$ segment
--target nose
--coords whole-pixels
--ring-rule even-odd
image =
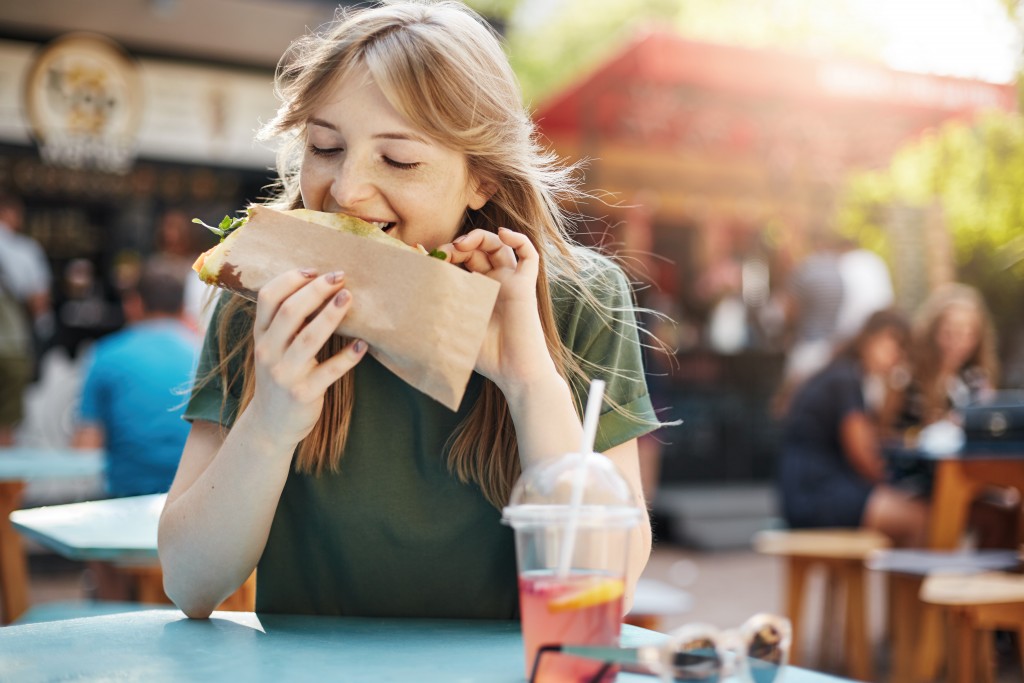
[[[350,209],[372,197],[374,192],[374,185],[370,175],[357,159],[350,155],[339,167],[331,181],[330,194],[341,209]]]

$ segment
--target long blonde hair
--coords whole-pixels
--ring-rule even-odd
[[[958,283],[950,283],[937,288],[922,305],[915,316],[913,331],[913,375],[922,395],[922,415],[926,422],[936,420],[948,411],[947,381],[948,377],[942,374],[942,353],[937,340],[939,328],[948,312],[955,307],[966,307],[976,312],[980,326],[977,344],[973,352],[957,370],[961,372],[972,368],[982,375],[989,385],[994,387],[999,380],[999,366],[995,328],[988,309],[980,292],[971,286]]]
[[[275,89],[283,105],[261,132],[261,138],[285,137],[278,156],[279,192],[272,204],[292,208],[301,206],[298,180],[306,120],[343,76],[357,66],[365,67],[390,104],[411,123],[447,147],[464,152],[471,177],[495,190],[487,204],[478,211],[468,210],[459,234],[478,228],[496,231],[500,225],[527,235],[540,252],[537,292],[540,317],[548,349],[559,371],[576,392],[577,410],[582,401],[579,388],[596,368],[571,352],[559,339],[550,286],[554,277],[610,321],[615,312],[601,305],[582,280],[584,267],[569,236],[572,220],[560,207],[587,196],[578,188],[576,168],[562,165],[538,143],[533,122],[523,107],[517,81],[493,32],[470,10],[454,2],[407,2],[354,11],[341,11],[331,27],[296,40],[278,65]],[[520,467],[513,423],[503,394],[493,383],[485,380],[482,393],[450,439],[447,462],[450,470],[463,482],[476,482],[489,502],[499,507],[506,502]],[[351,421],[354,389],[352,372],[328,389],[320,421],[298,447],[297,471],[316,474],[339,468]],[[236,346],[229,343],[228,327],[239,312],[252,318],[255,305],[233,296],[220,315],[221,363],[213,370],[222,378],[225,397],[231,389],[228,362],[239,354],[244,359],[240,411],[251,401],[254,388],[253,341],[249,333]],[[337,352],[346,341],[335,337],[319,352],[321,360]]]

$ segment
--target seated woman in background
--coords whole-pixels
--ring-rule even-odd
[[[998,381],[999,371],[995,328],[981,294],[974,288],[963,284],[953,283],[938,287],[921,306],[914,320],[912,358],[913,376],[905,398],[903,419],[907,427],[922,427],[948,417],[951,410],[985,398],[993,394]]]
[[[996,332],[987,306],[979,291],[965,284],[951,283],[937,288],[922,305],[914,319],[912,354],[912,377],[905,396],[899,426],[912,433],[941,420],[958,421],[954,410],[992,397],[998,385],[999,373]],[[1018,535],[1020,495],[1011,490],[990,489],[973,503],[970,513],[970,526],[975,530],[977,546],[984,548],[1014,548]],[[929,475],[919,487],[923,494],[930,495],[931,479]]]
[[[925,541],[928,513],[928,501],[884,483],[885,467],[879,445],[880,420],[876,410],[865,400],[865,388],[874,385],[888,386],[888,378],[904,361],[909,338],[909,325],[901,314],[888,310],[875,313],[866,322],[858,335],[839,351],[829,365],[806,381],[797,391],[786,415],[779,471],[779,482],[784,516],[791,527],[858,527],[874,529],[887,535],[899,546],[919,546]]]

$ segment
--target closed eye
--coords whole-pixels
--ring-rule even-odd
[[[322,148],[311,144],[309,146],[309,150],[314,156],[323,157],[330,157],[344,150],[341,148]]]
[[[384,156],[383,159],[387,164],[395,168],[407,170],[410,170],[419,166],[421,164],[418,162],[413,162],[407,163],[399,162],[388,157]]]

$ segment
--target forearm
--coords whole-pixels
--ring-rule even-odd
[[[532,381],[522,395],[512,392],[506,393],[516,430],[522,464],[524,468],[538,460],[557,457],[563,453],[579,451],[583,431],[581,421],[576,412],[569,387],[565,381],[556,373],[546,379]],[[646,566],[652,548],[652,533],[641,484],[637,443],[634,439],[610,449],[604,453],[616,466],[633,491],[635,504],[644,514],[635,532],[631,535],[626,560],[626,591],[624,606],[627,611],[631,606],[636,583]]]
[[[166,591],[173,601],[191,617],[205,617],[250,575],[262,554],[291,463],[293,446],[276,443],[263,427],[265,422],[249,411],[243,412],[210,463],[187,489],[175,496],[174,488],[159,522],[159,549]]]
[[[885,479],[885,464],[879,448],[877,433],[867,417],[862,413],[855,413],[845,417],[840,426],[840,440],[846,459],[857,473],[872,483],[879,483]]]
[[[549,370],[516,387],[503,389],[515,428],[521,463],[524,469],[533,463],[566,453],[579,451],[582,437],[582,422],[576,411],[571,391],[565,380],[555,372],[553,362]]]

